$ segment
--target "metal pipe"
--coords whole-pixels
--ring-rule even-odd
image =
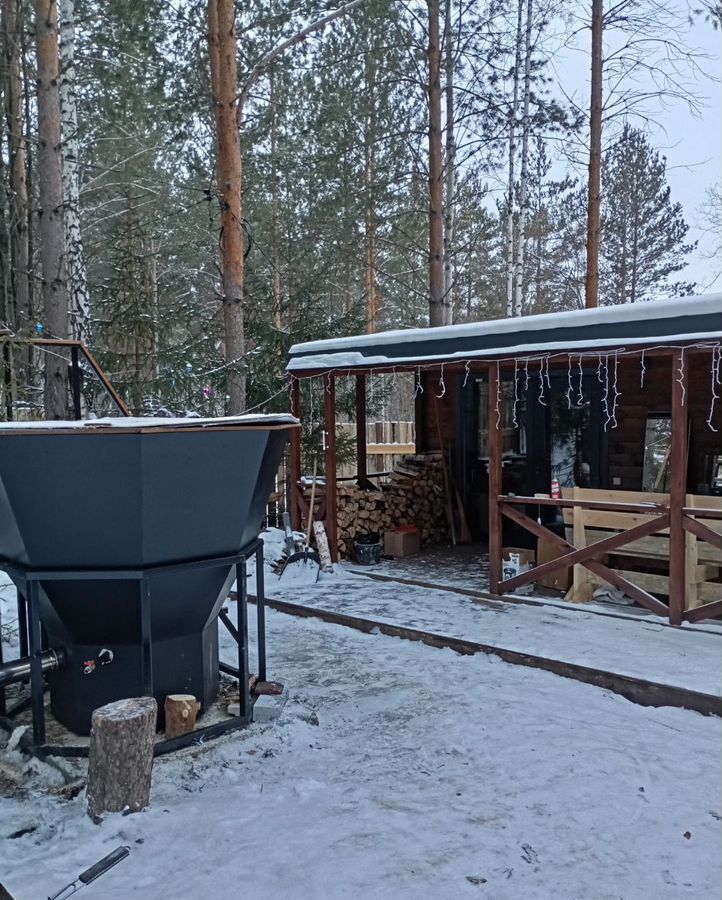
[[[0,688],[30,678],[32,657],[28,656],[8,661],[0,665]],[[41,668],[43,672],[58,670],[65,665],[65,651],[61,649],[56,650],[50,649],[40,654]]]

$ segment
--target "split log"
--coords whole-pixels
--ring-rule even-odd
[[[165,721],[165,738],[174,738],[194,730],[197,715],[200,709],[200,704],[194,696],[189,694],[173,694],[167,696],[164,703]]]
[[[125,811],[137,812],[149,805],[153,754],[157,716],[157,703],[152,696],[119,700],[94,710],[91,721],[87,797],[89,815],[94,818],[106,812]]]

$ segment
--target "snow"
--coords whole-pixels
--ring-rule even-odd
[[[718,631],[692,628],[673,629],[653,618],[620,617],[555,606],[474,602],[470,597],[445,590],[418,587],[395,582],[379,582],[346,570],[341,585],[338,578],[323,577],[317,586],[304,588],[295,585],[289,590],[272,576],[266,578],[266,595],[289,602],[464,639],[685,688],[717,696],[721,695],[722,637]]]
[[[714,900],[720,889],[719,720],[680,710],[642,708],[601,690],[540,671],[511,666],[489,656],[467,657],[380,635],[370,635],[268,611],[269,676],[288,685],[290,697],[279,723],[252,727],[206,745],[155,761],[151,808],[136,815],[111,814],[98,827],[85,815],[83,795],[68,802],[43,793],[0,801],[0,867],[3,883],[20,900],[48,896],[119,844],[131,846],[131,856],[99,879],[92,896],[110,900],[210,897],[225,900],[246,896],[258,900],[344,900],[452,900],[481,897],[503,900],[567,898],[590,900]],[[33,831],[13,840],[7,836],[25,827]]]
[[[354,351],[339,351],[309,355],[290,359],[285,371],[292,373],[321,369],[344,369],[359,366],[384,366],[396,364],[402,365],[410,361],[414,364],[489,358],[511,359],[515,356],[527,354],[543,354],[573,350],[593,352],[605,349],[614,349],[623,353],[629,346],[660,346],[679,345],[691,342],[705,342],[720,335],[698,332],[648,337],[633,337],[595,338],[587,340],[531,342],[497,348],[422,355],[413,352],[413,347],[407,356],[369,355]],[[384,339],[393,332],[377,334]],[[307,345],[297,345],[300,349]],[[386,342],[380,339],[379,344]]]
[[[679,299],[653,301],[653,306],[643,303],[569,311],[524,317],[522,322],[517,317],[431,328],[400,329],[380,333],[308,342],[292,346],[287,371],[293,372],[319,368],[344,368],[356,365],[383,365],[407,359],[426,361],[481,358],[501,355],[505,358],[524,353],[564,351],[570,349],[569,340],[557,341],[546,339],[525,342],[512,347],[434,355],[418,356],[413,347],[415,341],[429,342],[460,338],[498,336],[519,332],[541,332],[567,328],[590,327],[612,323],[622,324],[648,319],[651,312],[655,319],[670,319],[670,334],[666,337],[597,337],[573,342],[575,350],[591,350],[630,345],[654,345],[672,342],[702,341],[720,337],[719,329],[712,335],[706,332],[681,333],[676,318],[722,313],[722,292]],[[373,356],[361,354],[360,349],[408,342],[410,352],[402,357],[392,357],[382,353]],[[294,359],[294,354],[309,354]]]
[[[95,826],[85,812],[84,793],[69,801],[55,795],[50,775],[29,780],[25,791],[0,800],[0,879],[18,900],[49,896],[120,844],[131,846],[130,857],[101,877],[93,895],[108,900],[202,897],[311,900],[452,900],[481,897],[497,900],[620,900],[717,900],[721,887],[720,720],[684,710],[640,707],[602,689],[483,655],[465,656],[415,643],[267,611],[268,678],[285,683],[289,698],[279,718],[155,761],[151,806],[139,815],[112,814]],[[589,665],[602,661],[707,687],[718,678],[720,635],[549,607],[511,606],[491,610],[460,594],[375,582],[340,567],[313,587],[284,593],[270,568],[283,546],[283,531],[264,533],[265,578],[271,595],[482,640],[496,639],[532,652],[564,652]],[[1,575],[0,600],[12,613],[13,586]],[[221,657],[233,662],[236,648],[221,628]],[[248,625],[254,654],[256,616],[251,608]]]
[[[159,429],[231,427],[238,426],[269,426],[298,424],[298,420],[289,414],[247,414],[243,415],[210,418],[192,417],[179,418],[165,417],[109,417],[86,420],[20,421],[0,423],[0,432],[19,430],[38,430],[69,429],[85,431],[92,431],[112,429]]]

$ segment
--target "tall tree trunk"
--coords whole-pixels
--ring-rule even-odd
[[[597,307],[599,300],[599,268],[601,215],[600,211],[601,199],[602,84],[603,72],[603,0],[592,0],[591,39],[591,91],[590,114],[590,145],[588,191],[586,267],[585,292],[585,307],[590,308]]]
[[[368,333],[375,333],[377,329],[378,309],[377,266],[377,221],[375,203],[375,152],[376,126],[375,105],[377,93],[376,76],[376,67],[371,46],[367,44],[364,59],[365,96],[367,100],[364,121],[364,180],[365,214],[366,268],[366,317]]]
[[[271,131],[270,135],[271,145],[271,153],[270,157],[271,169],[271,262],[273,270],[272,278],[274,302],[273,319],[274,325],[279,331],[282,327],[282,291],[280,270],[278,212],[278,183],[277,152],[277,102],[274,67],[270,66],[269,77]]]
[[[90,335],[90,306],[85,259],[80,224],[80,188],[78,122],[76,97],[74,60],[75,56],[75,0],[58,0],[60,23],[59,40],[60,84],[59,88],[62,141],[62,162],[65,240],[65,263],[67,282],[69,327],[71,336],[87,343]]]
[[[444,34],[446,123],[445,186],[444,225],[444,324],[453,324],[454,303],[453,299],[454,285],[453,247],[455,213],[456,175],[456,153],[454,119],[454,46],[452,22],[452,0],[445,0],[445,21]]]
[[[14,297],[14,326],[17,331],[27,330],[32,316],[29,264],[29,224],[27,181],[27,153],[22,103],[23,91],[22,62],[22,5],[20,0],[4,0],[4,22],[6,77],[5,103],[8,134],[8,152],[11,194],[9,203],[12,258],[12,290]]]
[[[40,247],[46,332],[53,337],[68,338],[68,305],[64,258],[63,200],[58,57],[58,21],[55,0],[36,0],[37,92],[39,197],[40,203]],[[48,353],[45,359],[45,411],[47,419],[61,419],[67,417],[67,363]]]
[[[518,0],[514,71],[513,76],[513,97],[509,128],[508,180],[507,197],[506,252],[506,314],[511,317],[514,313],[514,205],[515,183],[516,127],[518,118],[519,88],[522,47],[522,36],[523,0]]]
[[[429,326],[444,325],[443,248],[443,170],[442,155],[440,70],[441,64],[440,29],[439,17],[440,13],[439,0],[427,0],[428,11],[428,106],[429,178]]]
[[[244,243],[241,194],[242,164],[239,134],[239,117],[237,63],[234,5],[233,0],[208,0],[209,51],[212,89],[216,128],[218,185],[222,203],[221,220],[221,267],[227,377],[228,414],[238,414],[244,411],[246,403],[246,374],[244,316]]]
[[[529,152],[531,63],[532,49],[531,43],[533,15],[533,0],[527,0],[525,31],[525,49],[523,101],[522,136],[518,226],[514,302],[514,316],[522,316],[523,280],[526,237],[526,220],[528,200],[528,160]]]

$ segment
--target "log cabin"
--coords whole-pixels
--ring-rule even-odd
[[[342,534],[355,514],[369,505],[358,499],[364,492],[393,493],[398,487],[370,482],[366,471],[365,434],[367,379],[374,374],[405,375],[415,381],[416,451],[408,476],[424,457],[435,459],[439,496],[432,508],[445,508],[451,539],[463,534],[488,545],[491,595],[503,595],[531,583],[554,583],[555,576],[569,576],[568,600],[587,601],[598,584],[611,586],[641,606],[678,624],[722,614],[722,389],[722,293],[433,328],[399,330],[298,344],[291,348],[287,367],[293,413],[302,419],[300,379],[323,379],[326,480],[321,510],[334,557],[348,554],[350,542]],[[338,378],[355,378],[357,451],[356,492],[340,488],[336,480],[336,383]],[[429,496],[428,484],[401,502],[381,499],[381,527],[415,522]],[[295,435],[290,453],[292,518],[297,528],[309,510],[301,485],[301,440]],[[535,568],[502,578],[503,547],[527,548],[537,556]],[[426,537],[438,537],[438,522],[426,530]],[[388,511],[402,508],[403,521]]]

